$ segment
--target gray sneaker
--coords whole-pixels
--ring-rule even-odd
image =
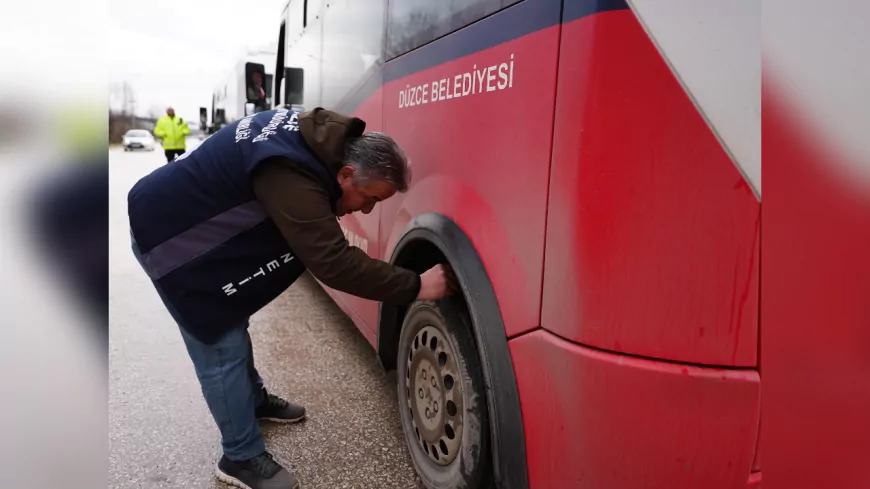
[[[303,406],[290,403],[276,395],[269,393],[264,387],[263,392],[263,401],[255,410],[255,415],[258,420],[267,420],[280,423],[296,423],[306,418],[306,411]]]
[[[278,464],[268,452],[263,453],[251,459],[241,462],[232,461],[223,456],[217,465],[216,472],[217,478],[227,484],[244,489],[299,489],[300,485],[295,476]]]

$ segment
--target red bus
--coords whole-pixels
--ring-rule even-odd
[[[327,290],[376,350],[385,369],[395,371],[401,421],[416,470],[428,488],[503,488],[714,489],[760,487],[759,259],[760,207],[760,6],[757,2],[616,0],[290,0],[282,16],[275,73],[275,106],[323,107],[364,118],[368,129],[393,135],[410,157],[413,174],[411,189],[379,205],[371,214],[347,216],[340,221],[351,243],[377,258],[422,271],[436,263],[449,263],[460,281],[461,292],[448,300],[396,308]]]

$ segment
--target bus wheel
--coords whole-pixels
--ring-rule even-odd
[[[485,388],[478,354],[467,313],[451,298],[436,302],[416,302],[409,308],[403,323],[399,341],[397,382],[400,417],[411,457],[418,474],[428,489],[460,488],[465,489],[481,489],[490,478],[491,469],[489,424]]]

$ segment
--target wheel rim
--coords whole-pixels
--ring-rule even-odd
[[[455,459],[460,449],[463,424],[463,389],[455,352],[440,329],[427,324],[417,332],[410,346],[410,350],[406,363],[406,383],[407,405],[411,415],[411,422],[417,442],[432,462],[441,465],[447,465]]]

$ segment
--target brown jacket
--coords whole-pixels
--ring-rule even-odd
[[[264,161],[251,176],[255,195],[270,215],[298,258],[316,278],[329,287],[359,297],[394,304],[406,304],[415,300],[420,288],[420,276],[416,273],[370,257],[360,249],[349,245],[331,208],[327,192],[315,177],[289,159],[279,157]],[[360,136],[365,128],[365,122],[357,118],[348,117],[320,108],[301,114],[299,122],[301,134],[318,159],[335,175],[342,165],[346,140]]]

